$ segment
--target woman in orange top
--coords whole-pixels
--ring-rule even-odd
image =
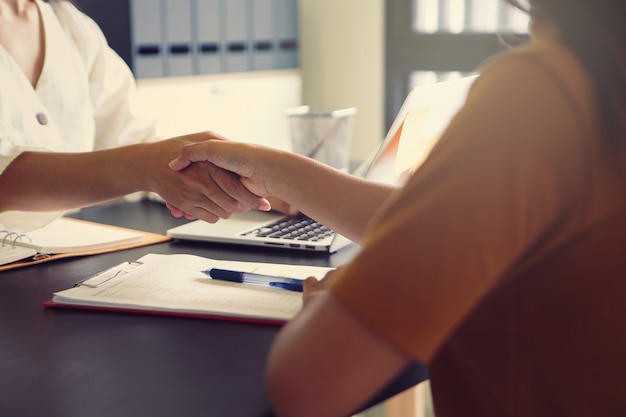
[[[259,147],[252,153],[245,145],[214,141],[189,146],[172,166],[178,170],[193,161],[207,160],[241,175],[250,189],[260,196],[268,192],[341,224],[344,217],[363,246],[361,253],[348,265],[319,282],[308,280],[303,311],[281,331],[271,350],[267,371],[268,390],[278,416],[346,416],[359,408],[414,360],[428,364],[437,417],[625,415],[626,360],[626,305],[624,301],[626,262],[621,251],[626,244],[626,4],[623,0],[530,0],[532,42],[485,64],[466,101],[429,156],[401,191],[383,189],[354,180],[355,191],[335,205],[341,214],[322,209],[312,196],[340,196],[335,190],[350,189],[344,176],[311,164],[299,166],[298,159]],[[301,184],[317,185],[307,198]],[[382,208],[369,201],[387,196]],[[374,216],[363,234],[368,216]]]

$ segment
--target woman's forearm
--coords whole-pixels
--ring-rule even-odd
[[[0,210],[51,211],[68,209],[88,205],[137,191],[142,188],[140,178],[134,171],[129,161],[133,153],[140,150],[129,147],[101,151],[81,153],[64,153],[24,152],[11,163],[0,176],[0,189],[3,197],[0,203]]]
[[[354,241],[360,242],[369,220],[396,188],[392,186],[369,181],[329,167],[311,159],[285,152],[272,151],[256,155],[263,158],[265,181],[265,186],[272,195],[286,201],[304,213]]]
[[[369,221],[377,210],[389,197],[395,188],[389,185],[371,182],[335,169],[314,160],[293,153],[259,145],[228,141],[221,138],[185,146],[176,159],[170,162],[171,169],[178,172],[188,169],[199,163],[208,162],[238,175],[249,190],[257,195],[265,197],[276,197],[285,201],[297,209],[356,242],[360,242]]]
[[[0,201],[0,211],[14,210],[33,211],[53,211],[81,207],[139,191],[152,191],[193,217],[212,222],[227,217],[234,212],[264,207],[268,204],[264,199],[250,192],[233,173],[221,169],[210,163],[200,163],[179,172],[169,169],[168,162],[178,154],[185,144],[206,140],[208,133],[200,133],[156,142],[132,145],[99,151],[80,153],[25,152],[16,158],[0,175],[0,191],[3,197]]]

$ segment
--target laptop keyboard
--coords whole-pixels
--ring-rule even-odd
[[[289,239],[314,242],[325,238],[334,234],[332,230],[304,215],[299,215],[292,217],[282,219],[264,226],[244,233],[243,236],[254,236],[281,239]]]

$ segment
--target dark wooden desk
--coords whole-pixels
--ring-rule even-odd
[[[337,254],[302,254],[294,251],[172,241],[166,243],[95,256],[60,260],[0,273],[0,416],[5,417],[166,417],[252,417],[272,414],[262,385],[265,357],[278,328],[274,326],[194,319],[93,311],[45,309],[41,305],[56,291],[70,287],[85,277],[123,261],[135,259],[147,253],[190,253],[218,259],[335,266],[345,263],[356,253],[356,248],[348,248]],[[118,203],[84,209],[73,217],[159,233],[186,221],[173,218],[162,204],[149,201]],[[392,388],[395,393],[424,378],[419,368],[410,372],[400,387]]]

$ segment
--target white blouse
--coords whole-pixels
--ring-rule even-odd
[[[34,0],[40,9],[45,35],[45,58],[41,75],[34,89],[25,75],[9,53],[0,46],[0,174],[21,152],[34,150],[65,152],[82,152],[153,140],[156,134],[154,120],[141,116],[135,107],[135,81],[127,65],[108,45],[98,25],[69,2],[61,1],[47,3],[40,0]],[[40,227],[63,213],[57,212],[36,212],[8,211],[0,213],[0,230],[25,231]]]

